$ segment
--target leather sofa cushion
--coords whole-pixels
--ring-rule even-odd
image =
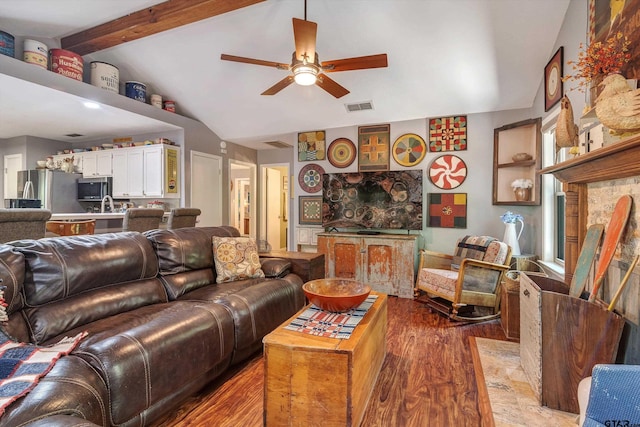
[[[109,386],[112,425],[127,424],[138,415],[173,393],[206,376],[208,372],[227,366],[233,349],[234,337],[233,319],[224,307],[214,304],[175,301],[170,303],[147,306],[96,321],[77,330],[88,330],[88,335],[72,353],[88,361]]]
[[[236,237],[240,234],[235,228],[223,226],[221,227],[197,227],[168,230],[154,230],[143,233],[152,244],[158,257],[159,271],[171,301],[182,295],[199,287],[215,283],[215,272],[212,247],[212,236],[229,237]],[[193,274],[197,270],[202,271]],[[182,275],[189,273],[186,277]]]
[[[302,288],[302,281],[297,275],[291,274],[281,279],[251,279],[226,283],[200,288],[182,296],[179,300],[196,300],[216,302],[225,306],[233,317],[235,328],[235,342],[232,363],[237,363],[245,359],[262,347],[262,338],[302,308],[305,303],[305,298]]]
[[[26,260],[28,273],[24,285],[26,304],[33,307],[61,300],[112,284],[154,277],[159,273],[157,259],[149,242],[143,235],[133,232],[96,235],[87,235],[16,241],[17,250],[24,254]]]
[[[65,333],[66,331],[109,316],[143,306],[167,301],[166,293],[160,281],[156,278],[158,267],[157,259],[148,240],[138,232],[89,235],[16,241],[16,250],[23,254],[26,262],[26,273],[23,288],[25,300],[24,312],[30,328],[30,341],[40,344]]]

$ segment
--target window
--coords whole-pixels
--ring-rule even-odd
[[[562,183],[556,179],[553,175],[545,174],[542,179],[543,219],[543,236],[542,261],[550,267],[559,272],[564,269],[565,251],[565,194],[562,188]],[[567,152],[563,149],[556,153],[555,142],[555,123],[558,115],[545,119],[547,125],[543,127],[543,168],[565,160]]]

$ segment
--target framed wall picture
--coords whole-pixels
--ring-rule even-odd
[[[428,124],[429,151],[433,152],[460,151],[467,149],[467,116],[450,116],[452,117],[430,118]]]
[[[384,125],[380,125],[361,127],[358,128],[358,158],[359,162],[358,167],[358,172],[368,172],[389,171],[390,131],[390,124]]]
[[[467,193],[428,193],[428,210],[427,227],[454,228],[467,228]]]
[[[324,160],[325,158],[326,135],[325,131],[314,131],[310,132],[303,132],[298,134],[298,161],[307,161]]]
[[[559,102],[563,95],[563,84],[562,80],[563,74],[563,47],[560,47],[553,56],[545,68],[544,82],[545,92],[545,112],[548,111]]]
[[[467,176],[467,167],[465,163],[460,157],[449,154],[448,154],[437,157],[430,165],[428,171],[429,178],[434,185],[441,189],[453,189],[461,185],[465,180]]]
[[[405,134],[396,139],[393,145],[392,154],[395,161],[402,166],[409,167],[417,165],[424,159],[427,149],[426,144],[423,138],[416,134]]]
[[[314,193],[322,191],[322,175],[325,173],[324,168],[317,164],[313,163],[304,166],[300,171],[298,178],[298,182],[303,191],[310,193]]]
[[[322,225],[322,196],[299,196],[299,224],[303,225]]]
[[[353,162],[355,160],[357,151],[354,143],[350,140],[346,138],[336,138],[329,146],[327,153],[327,157],[329,161],[334,167],[343,168],[350,166]]]

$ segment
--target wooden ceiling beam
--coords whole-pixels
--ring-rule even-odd
[[[62,38],[61,43],[62,48],[83,55],[88,54],[184,25],[259,3],[266,0],[169,0],[164,2],[66,37]]]

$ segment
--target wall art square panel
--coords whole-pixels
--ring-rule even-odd
[[[428,193],[428,216],[427,225],[430,227],[453,228],[467,228],[467,193]]]
[[[390,124],[381,125],[361,127],[358,128],[358,158],[359,162],[358,169],[361,172],[389,171],[390,137]]]
[[[322,225],[322,196],[301,196],[299,199],[299,224],[314,225]]]
[[[326,135],[325,131],[314,131],[310,132],[298,133],[298,161],[308,161],[323,160],[325,159]]]
[[[429,143],[429,150],[432,152],[461,151],[467,149],[467,120],[466,116],[453,116],[451,117],[433,118],[429,119],[428,133]]]

